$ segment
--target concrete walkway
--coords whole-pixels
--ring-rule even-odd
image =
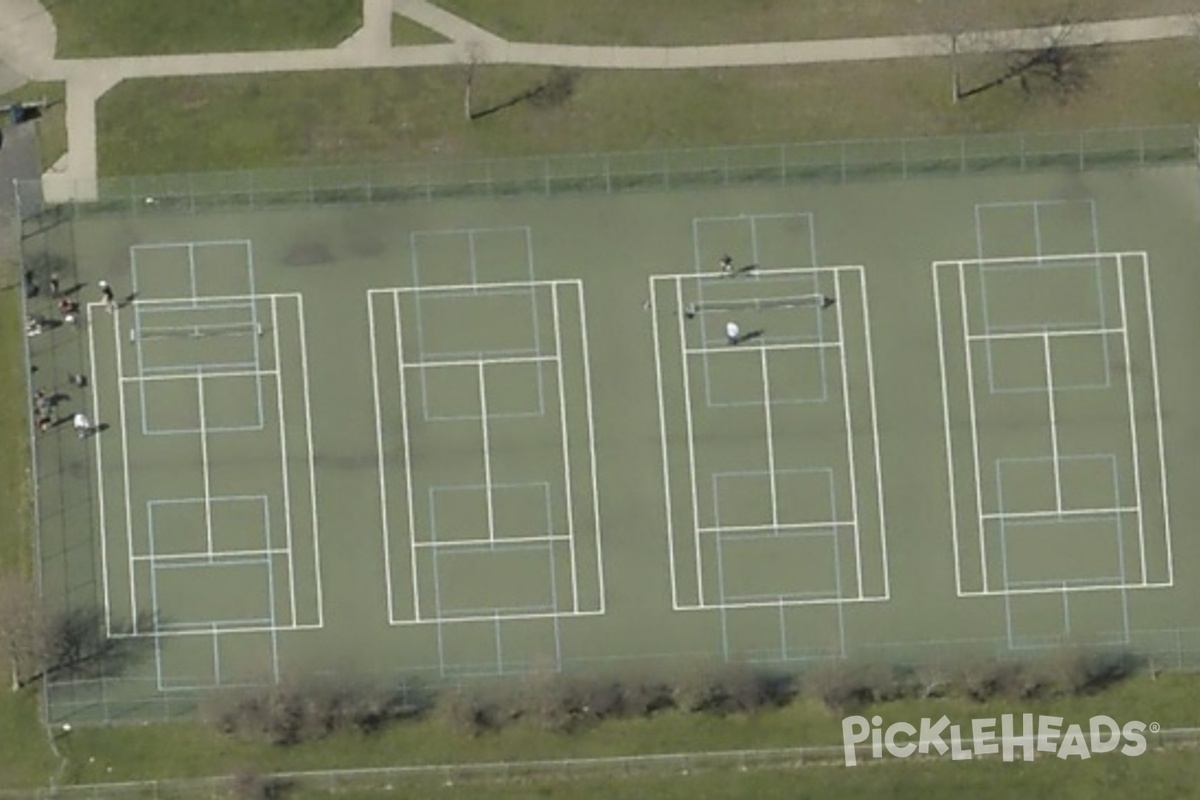
[[[52,20],[38,0],[0,0],[0,61],[32,80],[66,81],[68,152],[43,179],[47,201],[95,198],[97,190],[96,102],[117,83],[128,78],[458,65],[470,60],[492,64],[530,64],[605,69],[672,69],[803,64],[939,56],[948,52],[947,35],[925,35],[679,47],[616,47],[509,42],[424,0],[363,0],[363,27],[336,47],[308,50],[80,59],[63,59],[55,57],[56,33]],[[1071,32],[1072,44],[1139,42],[1195,36],[1194,19],[1182,15],[1078,24]],[[1038,28],[992,32],[986,37],[961,36],[958,49],[963,52],[1033,49],[1044,45],[1057,29]],[[451,39],[447,44],[392,47],[391,18],[396,12]]]

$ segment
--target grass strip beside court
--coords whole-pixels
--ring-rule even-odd
[[[211,170],[596,152],[999,131],[1061,130],[1193,122],[1196,63],[1194,42],[1112,46],[1090,68],[1090,83],[1074,95],[1026,94],[1017,85],[1001,87],[956,104],[951,103],[949,62],[944,59],[688,71],[591,71],[580,73],[571,98],[550,107],[523,102],[480,120],[466,121],[462,111],[463,78],[461,68],[349,71],[307,74],[125,80],[98,103],[99,158],[102,175],[136,175]],[[479,107],[507,100],[546,79],[547,70],[531,67],[487,67],[477,71],[474,94]],[[965,82],[995,74],[996,63],[984,61],[964,67]],[[854,102],[847,101],[846,86],[854,86]]]
[[[78,58],[158,54],[228,52],[331,47],[347,37],[361,25],[361,0],[256,0],[252,3],[235,0],[208,0],[202,3],[173,3],[154,0],[49,0],[44,4],[53,17],[58,31],[57,54],[60,58]]]
[[[893,35],[1048,24],[1064,16],[1081,21],[1192,12],[1195,7],[1189,0],[1144,0],[1136,5],[1118,0],[1083,0],[1079,2],[1045,2],[1041,0],[1008,0],[1002,4],[988,0],[808,0],[802,4],[789,0],[761,0],[752,4],[741,0],[657,0],[653,3],[609,4],[578,0],[437,0],[437,4],[501,36],[512,40],[615,45],[691,45]]]

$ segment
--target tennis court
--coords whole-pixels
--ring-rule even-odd
[[[205,691],[330,673],[439,681],[545,671],[671,668],[730,659],[800,667],[833,658],[933,661],[1081,644],[1168,653],[1182,664],[1200,641],[1189,611],[1200,598],[1197,545],[1187,526],[1199,511],[1191,453],[1200,443],[1189,402],[1200,386],[1195,358],[1200,280],[1191,256],[1200,189],[1194,162],[1120,170],[1037,170],[1008,174],[501,197],[455,196],[348,205],[231,208],[164,193],[143,204],[85,206],[26,221],[26,262],[70,274],[84,318],[29,339],[34,385],[58,389],[74,371],[91,378],[60,405],[87,410],[98,429],[82,440],[60,425],[38,436],[41,579],[48,609],[97,610],[107,636],[131,648],[119,665],[63,676],[48,689],[51,719],[87,721],[161,717],[187,711]],[[115,285],[120,308],[108,312],[95,287],[102,278]]]

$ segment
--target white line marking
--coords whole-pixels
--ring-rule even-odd
[[[935,323],[937,336],[943,410],[944,434],[948,484],[948,497],[951,519],[952,545],[956,586],[956,593],[962,594],[961,559],[959,549],[959,523],[956,498],[956,487],[952,440],[944,326],[940,293],[939,267],[935,263],[931,269],[934,291]]]
[[[296,296],[301,355],[301,370],[304,387],[304,405],[306,432],[306,443],[309,471],[312,524],[312,539],[318,620],[318,625],[323,628],[323,585],[321,575],[321,563],[318,512],[317,504],[318,500],[315,479],[315,469],[308,359],[306,325],[302,294]],[[277,390],[282,392],[282,386],[277,384]],[[293,626],[298,621],[293,615]]]
[[[555,351],[558,355],[556,361],[560,423],[561,427],[565,503],[567,516],[568,548],[571,573],[572,610],[579,611],[578,573],[576,560],[575,537],[572,472],[570,465],[570,453],[564,373],[561,355],[563,351],[560,318],[560,309],[557,289],[551,289],[551,304]]]
[[[394,600],[392,581],[392,564],[389,539],[390,533],[387,496],[385,455],[383,437],[383,421],[381,408],[378,346],[375,325],[376,326],[373,296],[367,294],[369,345],[373,397],[376,423],[376,439],[379,476],[381,528],[383,543],[383,564],[388,607],[389,623],[393,622]]]
[[[107,527],[104,482],[104,465],[102,441],[104,437],[96,436],[95,440],[99,527],[99,534],[101,550],[101,576],[104,605],[105,633],[111,635],[112,630],[107,543]],[[93,420],[102,420],[99,398],[99,377],[96,367],[96,358],[94,326],[88,324],[89,375],[92,376],[91,387]],[[118,380],[117,391],[122,392],[123,388]],[[117,326],[117,321],[114,317],[112,325]]]
[[[480,417],[482,432],[482,449],[484,473],[484,491],[487,510],[488,540],[495,541],[495,519],[492,484],[491,467],[491,457],[488,424],[488,413],[485,368],[484,364],[479,364],[477,370],[481,413]],[[414,536],[414,547],[416,541]]]
[[[129,458],[128,430],[126,404],[123,389],[118,385],[119,411],[122,447],[122,462],[124,478],[124,494],[126,525],[127,553],[126,560],[129,569],[131,614],[131,629],[133,634],[138,634],[138,613],[136,579],[133,568],[132,557],[135,551],[133,540]],[[114,346],[116,351],[118,377],[124,372],[120,333],[119,312],[113,319]],[[90,304],[89,309],[95,304]]]
[[[1139,557],[1143,584],[1147,582],[1147,567],[1145,557],[1145,542],[1142,493],[1140,477],[1140,454],[1133,383],[1131,376],[1132,365],[1130,344],[1127,330],[1129,321],[1127,306],[1124,273],[1119,259],[1117,263],[1118,294],[1122,328],[1126,329],[1122,336],[1122,343],[1125,366],[1125,378],[1131,441],[1132,467],[1135,492],[1135,505],[1137,509]]]
[[[770,493],[772,525],[777,528],[779,524],[779,516],[775,452],[774,447],[773,424],[771,409],[771,401],[769,371],[766,351],[762,351],[760,355],[761,375],[763,380],[765,429],[767,449],[768,475]]]
[[[771,343],[748,343],[740,346],[746,349],[756,349],[765,351],[772,350],[825,349],[839,348],[842,342],[835,341],[833,342],[793,342]],[[683,353],[688,356],[705,355],[738,352],[727,346],[684,348]]]
[[[480,284],[442,284],[421,286],[393,287],[367,290],[369,294],[381,293],[386,294],[392,294],[447,293],[455,291],[462,291],[466,294],[477,293],[481,290],[491,291],[498,289],[552,287],[562,285],[572,285],[580,283],[580,279],[559,279],[551,280],[515,281]]]
[[[514,364],[552,362],[557,360],[557,356],[545,355],[529,355],[531,356],[507,357],[475,357],[447,360],[438,360],[432,361],[426,360],[411,362],[404,365],[405,369],[422,369],[431,368],[485,366],[501,364]]]
[[[507,537],[495,539],[487,538],[455,540],[445,540],[422,542],[415,542],[413,546],[418,548],[443,549],[464,548],[468,547],[482,550],[527,549],[531,543],[550,543],[562,541],[570,542],[570,535],[552,534],[550,535],[538,535],[519,537]]]
[[[268,548],[262,549],[233,550],[214,552],[197,551],[184,553],[159,553],[148,555],[133,555],[133,561],[160,562],[178,560],[190,561],[195,562],[187,566],[193,566],[222,565],[224,559],[248,558],[253,556],[260,557],[246,563],[265,563],[270,556],[287,553],[286,548]]]
[[[890,573],[888,561],[886,514],[884,508],[881,454],[874,375],[874,362],[870,323],[870,315],[866,287],[866,271],[860,268],[859,273],[866,355],[866,360],[874,452],[874,464],[880,527],[880,545],[884,587],[883,596],[890,599]],[[839,622],[841,622],[841,614],[839,610]],[[844,652],[844,636],[842,642]]]
[[[293,624],[297,621],[294,587],[294,571],[291,565],[291,555],[293,538],[292,529],[292,513],[285,410],[284,405],[284,393],[277,381],[277,409],[279,417],[279,432],[285,537],[286,547],[289,554],[289,581],[291,585],[291,612]],[[276,364],[282,364],[279,334],[277,299],[272,297],[269,305],[272,324],[272,344]]]
[[[820,521],[818,522],[790,523],[777,523],[770,525],[763,524],[751,525],[705,526],[697,528],[697,532],[703,534],[724,534],[742,532],[805,530],[809,529],[824,530],[832,534],[832,529],[843,527],[852,527],[858,523],[851,521]]]
[[[601,516],[598,484],[596,443],[594,425],[592,385],[590,366],[590,346],[588,335],[584,291],[582,282],[576,282],[576,288],[578,296],[580,318],[579,322],[583,349],[582,353],[584,373],[585,403],[587,418],[589,454],[589,467],[591,474],[591,485],[595,531],[597,576],[599,583],[599,609],[602,614],[606,606],[606,594],[601,531]],[[556,645],[558,631],[556,626]]]
[[[934,261],[935,265],[949,265],[958,266],[971,265],[975,266],[1007,264],[1021,264],[1030,267],[1049,262],[1068,261],[1090,261],[1098,257],[1110,258],[1133,257],[1143,255],[1146,251],[1108,251],[1100,252],[1046,255],[1036,258],[1025,256],[987,258],[967,259],[951,259]]]
[[[418,539],[416,534],[413,484],[411,460],[411,432],[408,421],[407,402],[407,384],[404,373],[403,336],[398,292],[392,293],[400,395],[401,424],[403,440],[404,463],[407,503],[408,528],[414,616],[414,621],[421,621],[420,591],[417,558],[417,550],[414,546]]]
[[[1122,327],[1114,328],[1103,327],[1099,328],[1059,329],[1036,329],[1025,331],[1006,332],[979,334],[970,334],[966,337],[968,341],[988,341],[1008,339],[1034,339],[1091,336],[1103,336],[1121,334],[1126,330]]]
[[[1165,447],[1159,378],[1154,313],[1147,255],[1143,253],[1140,257],[1145,290],[1147,321],[1151,361],[1151,374],[1155,411],[1155,416],[1163,509],[1163,521],[1168,581],[1173,583],[1173,558],[1167,483],[1167,469],[1165,463]]]
[[[689,367],[687,355],[681,351],[681,361],[683,366],[683,381],[688,453],[689,457],[689,477],[693,519],[692,523],[696,562],[697,598],[704,599],[702,559],[699,537],[694,530],[701,524],[698,509],[696,463]],[[681,348],[683,352],[687,339],[687,334],[685,326],[685,317],[681,313],[677,315]],[[681,280],[675,280],[677,309],[682,310],[684,306]]]
[[[203,499],[207,548],[210,553],[214,551],[213,542],[212,508],[210,480],[211,471],[208,454],[206,422],[205,415],[206,411],[204,389],[202,376],[197,376],[196,382],[198,399],[199,433],[201,449],[201,464],[203,491]]]
[[[838,335],[840,367],[842,376],[842,400],[846,429],[846,441],[852,512],[852,518],[854,522],[854,546],[856,579],[860,598],[864,595],[861,544],[861,537],[858,528],[859,513],[856,471],[857,465],[854,443],[854,434],[850,402],[848,366],[844,344],[846,340],[841,302],[835,304]],[[835,273],[835,286],[840,297],[841,294],[841,276]]]
[[[1055,503],[1056,511],[1062,512],[1063,508],[1061,477],[1061,465],[1059,457],[1059,449],[1057,419],[1057,412],[1054,389],[1052,361],[1049,336],[1044,336],[1043,341],[1044,366],[1047,385],[1047,393],[1049,412],[1051,447],[1052,451],[1051,458],[1055,487]]]
[[[964,343],[969,412],[972,440],[974,481],[976,490],[976,517],[979,521],[978,528],[978,543],[980,555],[980,568],[983,587],[989,587],[988,570],[984,530],[982,518],[984,511],[982,499],[981,473],[982,467],[979,455],[979,436],[977,420],[977,411],[974,387],[973,362],[969,344]],[[967,302],[965,272],[963,265],[958,263],[958,277],[961,308],[961,322],[964,336],[970,331]]]
[[[1109,516],[1125,514],[1137,514],[1140,509],[1136,507],[1115,507],[1111,508],[1063,509],[1039,511],[986,513],[980,516],[985,520],[995,519],[1007,520],[1044,517],[1054,519],[1078,516]]]
[[[661,437],[661,449],[663,480],[663,491],[665,506],[665,517],[668,545],[668,564],[672,593],[673,607],[679,604],[679,594],[676,570],[673,514],[671,496],[672,489],[670,477],[667,422],[665,407],[662,367],[662,345],[659,333],[657,294],[657,285],[653,276],[649,281],[649,293],[655,368],[656,388]]]

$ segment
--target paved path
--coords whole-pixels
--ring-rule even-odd
[[[510,42],[424,0],[363,0],[364,27],[336,47],[311,50],[80,59],[55,58],[56,33],[52,19],[37,0],[0,0],[0,62],[33,80],[66,81],[68,152],[45,178],[47,200],[95,197],[97,173],[95,106],[100,97],[120,81],[130,78],[453,65],[475,60],[481,63],[554,65],[606,69],[676,69],[738,66],[785,65],[938,56],[947,53],[948,40],[945,35],[920,35],[705,46],[651,47],[617,47]],[[1071,33],[1071,41],[1078,44],[1150,41],[1196,35],[1192,17],[1169,16],[1078,24]],[[1043,45],[1056,30],[1040,28],[996,32],[986,37],[962,37],[960,51],[1032,49]],[[396,12],[451,39],[447,44],[393,47],[390,40],[391,18]]]

